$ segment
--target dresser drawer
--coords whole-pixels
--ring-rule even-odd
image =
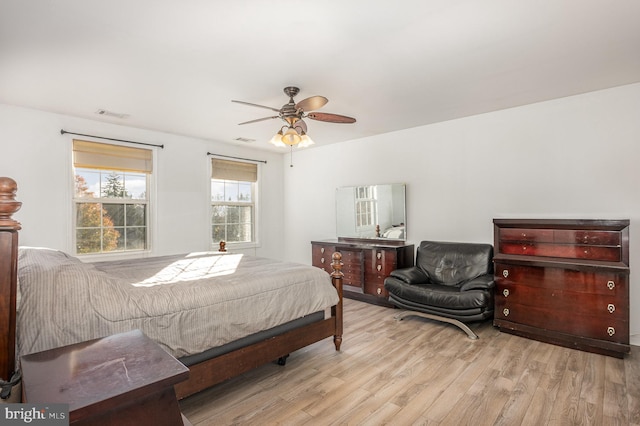
[[[550,289],[601,295],[614,297],[622,301],[628,301],[629,294],[628,287],[628,276],[624,273],[607,272],[606,270],[582,271],[561,268],[515,265],[500,263],[495,263],[495,280],[497,285],[511,285],[536,287]]]
[[[508,321],[538,328],[542,330],[549,330],[592,339],[596,339],[625,344],[629,344],[629,321],[615,316],[606,314],[586,314],[578,313],[575,309],[563,310],[547,306],[533,306],[515,303],[512,299],[497,296],[495,304],[495,319]]]
[[[346,265],[345,263],[342,270],[344,276],[343,281],[345,284],[358,286],[360,287],[362,282],[363,276],[361,266],[357,264]]]
[[[366,294],[370,294],[379,297],[386,298],[390,297],[387,291],[384,287],[384,282],[377,280],[370,280],[369,278],[365,278],[364,291]]]
[[[625,298],[614,295],[601,295],[547,288],[527,286],[501,282],[496,285],[496,306],[507,307],[512,304],[523,307],[543,308],[551,312],[568,312],[573,314],[598,317],[605,321],[615,320],[616,321],[627,320],[626,303]]]
[[[361,274],[357,273],[349,272],[345,272],[343,275],[343,284],[346,285],[361,288],[362,286],[362,278]]]
[[[616,231],[603,231],[581,230],[554,230],[554,242],[557,243],[576,244],[587,245],[597,245],[618,247],[622,245],[621,237],[621,233]]]
[[[330,273],[333,271],[331,264],[332,262],[332,254],[337,251],[335,246],[315,245],[312,248],[312,265],[316,267],[320,268]]]
[[[622,244],[620,232],[614,231],[581,230],[565,229],[539,229],[517,228],[505,228],[499,230],[499,240],[506,242],[529,242],[546,243],[569,244],[590,245],[619,246]]]
[[[531,256],[554,257],[572,259],[585,259],[602,261],[617,262],[621,261],[622,256],[620,247],[606,246],[578,245],[566,244],[536,243],[502,242],[500,246],[500,252],[505,254]]]
[[[500,230],[499,237],[500,241],[510,242],[547,242],[549,243],[553,242],[553,230],[549,229],[537,229],[515,228],[506,228]]]
[[[365,276],[365,281],[369,282],[375,286],[379,285],[383,285],[386,277],[385,275],[378,274],[366,271]]]
[[[377,249],[367,251],[365,258],[365,270],[366,274],[372,277],[379,277],[383,279],[390,274],[393,270],[397,269],[397,256],[395,251],[388,251]]]

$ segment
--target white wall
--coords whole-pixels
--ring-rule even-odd
[[[492,218],[517,217],[550,218],[630,218],[631,312],[632,343],[640,346],[640,271],[640,231],[640,152],[640,84],[635,84],[411,129],[343,143],[296,152],[293,168],[284,167],[285,190],[286,258],[300,262],[311,263],[310,240],[335,238],[334,192],[336,187],[362,184],[407,183],[407,237],[412,244],[426,239],[493,243]]]
[[[73,132],[164,145],[164,149],[157,150],[156,174],[156,233],[152,245],[154,255],[171,254],[210,249],[209,188],[209,161],[207,152],[268,161],[261,168],[261,197],[265,202],[260,213],[261,244],[256,250],[246,250],[251,254],[282,259],[283,231],[282,207],[283,203],[283,156],[250,148],[109,124],[0,104],[0,176],[12,177],[18,184],[17,199],[24,204],[15,217],[23,226],[19,237],[21,245],[44,246],[72,252],[71,227],[71,140],[73,136],[60,134],[61,129]]]

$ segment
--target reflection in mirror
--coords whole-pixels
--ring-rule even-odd
[[[336,199],[337,237],[364,238],[380,238],[400,240],[406,240],[405,184],[386,184],[384,185],[368,185],[349,187],[341,187],[336,190]]]

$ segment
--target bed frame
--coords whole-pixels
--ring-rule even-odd
[[[189,366],[190,372],[189,379],[175,386],[176,395],[181,399],[269,362],[277,360],[283,361],[291,352],[332,336],[336,350],[340,350],[343,330],[343,315],[342,266],[340,253],[333,253],[331,280],[339,295],[339,302],[331,308],[331,316],[320,321],[314,322],[219,356]],[[17,185],[13,179],[0,176],[0,380],[8,383],[15,371],[17,270],[18,266],[18,232],[21,228],[20,223],[13,219],[12,215],[20,209],[22,203],[15,200]]]

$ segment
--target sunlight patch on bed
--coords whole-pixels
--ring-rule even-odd
[[[194,253],[167,266],[151,277],[137,283],[131,283],[136,287],[150,287],[183,282],[200,280],[204,278],[229,275],[235,273],[244,254],[212,254]]]

